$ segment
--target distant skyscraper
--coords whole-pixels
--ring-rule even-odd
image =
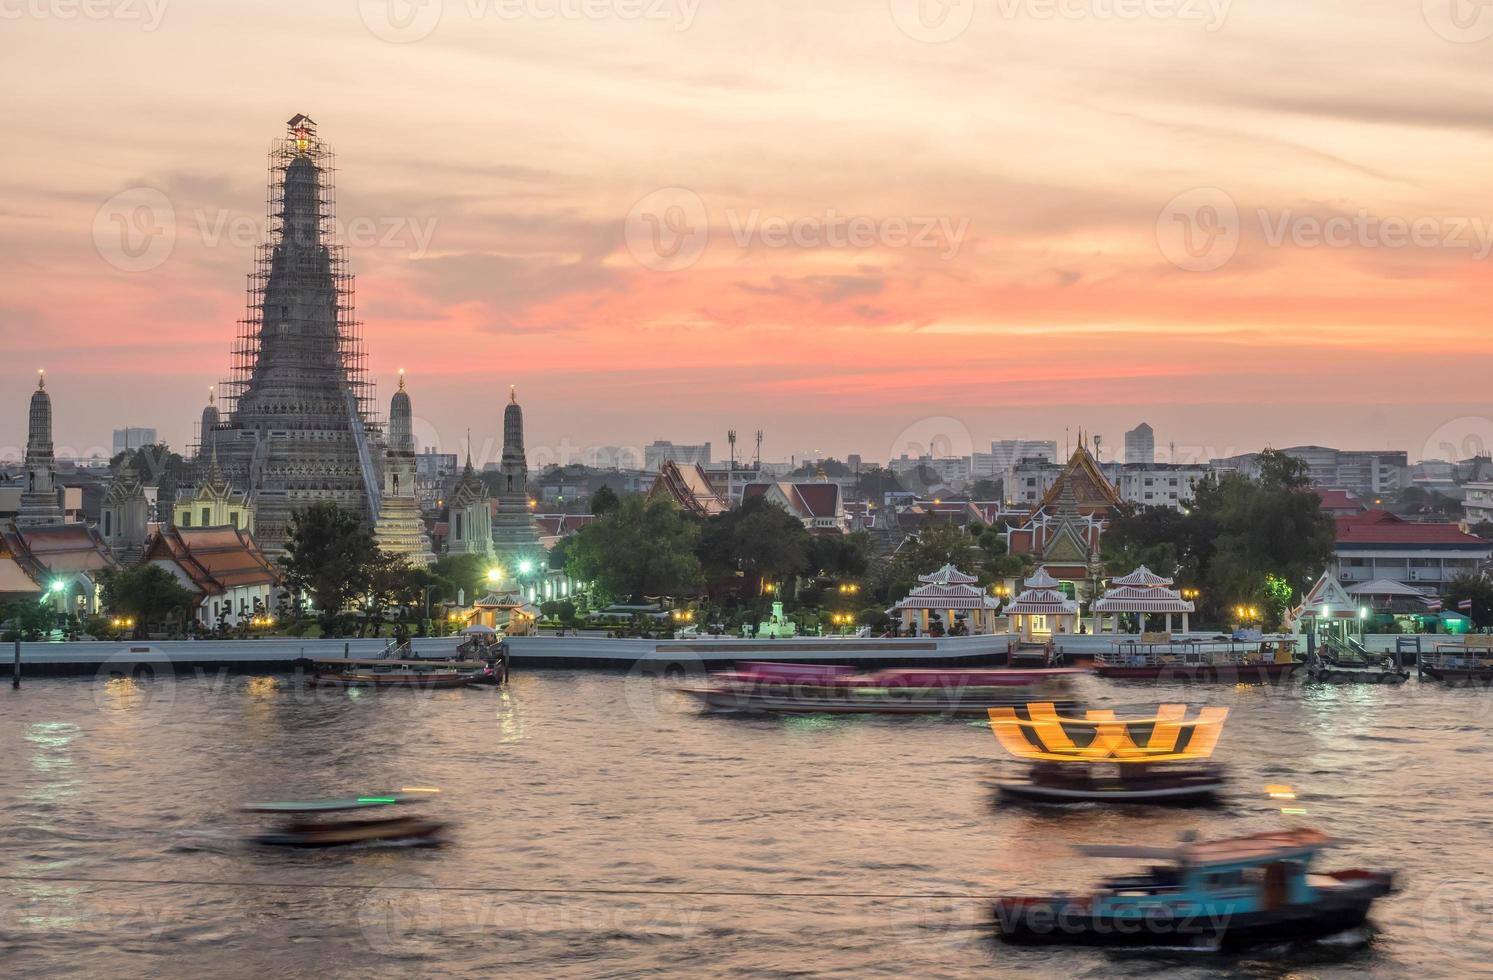
[[[287,134],[272,145],[270,156],[269,241],[260,247],[257,267],[248,277],[248,307],[234,353],[234,374],[224,387],[224,419],[213,439],[224,475],[233,485],[246,488],[255,506],[256,539],[272,555],[283,548],[294,512],[315,502],[331,502],[350,509],[372,524],[378,513],[381,488],[375,462],[377,432],[372,384],[365,377],[365,353],[353,306],[353,275],[348,271],[344,248],[329,241],[334,222],[331,149],[318,138],[315,121],[299,114],[289,121]]]
[[[157,429],[148,427],[128,427],[113,430],[113,453],[117,455],[125,451],[153,445],[157,442]]]
[[[644,469],[657,472],[665,461],[671,461],[684,466],[696,464],[706,466],[710,465],[712,450],[711,443],[695,444],[676,444],[666,440],[658,440],[645,447]]]
[[[1151,465],[1155,463],[1155,448],[1154,431],[1149,424],[1144,422],[1125,433],[1125,463],[1130,464],[1140,464]]]

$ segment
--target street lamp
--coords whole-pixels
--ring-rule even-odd
[[[487,581],[496,585],[501,580],[503,572],[502,567],[495,566],[488,569],[486,573]]]
[[[533,571],[534,565],[532,561],[528,559],[519,561],[518,570],[521,575],[528,575]]]

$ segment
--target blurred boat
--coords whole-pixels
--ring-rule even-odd
[[[850,714],[855,713],[936,715],[983,718],[991,707],[1023,705],[1033,700],[1044,700],[1069,707],[1077,705],[1070,692],[1073,670],[891,669],[860,675],[852,667],[763,663],[742,663],[737,670],[711,674],[704,686],[685,686],[677,689],[701,701],[708,709],[741,712]]]
[[[375,819],[317,819],[322,816],[356,811],[387,810],[394,806],[428,799],[436,790],[405,790],[395,793],[382,793],[342,799],[247,804],[241,809],[245,812],[280,815],[286,818],[269,832],[249,837],[250,842],[269,846],[324,847],[378,842],[434,845],[445,823],[410,815],[380,817]]]
[[[1461,644],[1438,644],[1434,652],[1422,655],[1417,668],[1421,674],[1440,681],[1485,683],[1493,680],[1493,636],[1468,635]]]
[[[1130,719],[1117,719],[1113,711],[1092,709],[1083,717],[1062,717],[1051,703],[1032,703],[1023,708],[992,708],[988,712],[992,729],[1001,745],[1016,758],[1032,762],[1025,779],[996,781],[997,796],[1008,801],[1056,804],[1079,803],[1137,803],[1177,805],[1215,802],[1228,780],[1223,767],[1206,763],[1214,750],[1229,709],[1204,707],[1193,720],[1186,717],[1186,705],[1162,705],[1153,716]]]
[[[1301,828],[1205,842],[1183,842],[1174,847],[1088,846],[1078,850],[1093,857],[1162,861],[1136,874],[1105,879],[1088,895],[1009,896],[996,899],[995,924],[1001,938],[1012,943],[1183,947],[1223,949],[1335,934],[1362,925],[1374,900],[1392,891],[1393,879],[1389,872],[1357,869],[1327,872],[1311,872],[1311,861],[1332,841],[1319,831]]]

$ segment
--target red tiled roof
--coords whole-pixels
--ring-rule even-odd
[[[249,534],[236,528],[226,526],[210,528],[170,528],[154,537],[146,552],[145,561],[166,560],[177,564],[192,580],[197,589],[205,594],[220,594],[234,587],[264,585],[272,585],[278,582],[278,574]]]
[[[1493,543],[1465,532],[1456,524],[1442,523],[1411,523],[1383,510],[1369,510],[1360,514],[1336,518],[1338,547],[1347,546],[1400,545],[1487,547],[1493,550]]]
[[[833,483],[820,482],[816,483],[794,484],[793,488],[805,513],[813,517],[827,518],[836,516],[839,497],[839,486]]]
[[[1322,502],[1321,506],[1324,510],[1335,511],[1343,510],[1354,511],[1363,511],[1365,507],[1346,491],[1339,489],[1317,489],[1317,493]]]
[[[30,575],[94,572],[117,565],[97,531],[85,524],[65,524],[56,526],[20,528],[9,524],[3,530],[4,546]]]

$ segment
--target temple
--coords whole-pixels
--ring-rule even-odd
[[[476,473],[472,463],[469,438],[465,467],[450,494],[447,503],[447,522],[446,553],[451,554],[471,554],[487,557],[492,557],[491,513],[487,486]]]
[[[297,114],[270,150],[269,241],[260,247],[256,269],[248,275],[247,317],[241,322],[231,379],[223,385],[225,418],[202,434],[203,443],[215,449],[227,482],[244,489],[255,507],[256,538],[271,557],[282,552],[294,511],[316,502],[331,502],[350,509],[371,523],[378,513],[380,489],[371,442],[378,436],[371,383],[366,380],[360,325],[354,314],[354,285],[343,246],[330,242],[334,221],[331,149],[318,137],[313,119]]]
[[[500,480],[496,518],[492,524],[493,551],[503,562],[517,568],[524,562],[538,564],[544,555],[535,526],[528,493],[528,471],[524,441],[524,426],[522,409],[516,398],[516,389],[511,388],[509,401],[504,410],[503,445],[500,461]]]
[[[55,468],[52,435],[52,404],[46,389],[44,372],[38,372],[38,385],[31,398],[30,404],[28,438],[24,463],[26,483],[21,495],[18,513],[15,522],[18,527],[44,527],[63,524],[64,517],[54,482]]]
[[[1190,631],[1190,614],[1195,611],[1194,603],[1186,599],[1174,588],[1172,578],[1158,575],[1143,565],[1130,574],[1114,578],[1107,592],[1091,604],[1090,611],[1093,617],[1092,632],[1097,635],[1106,632],[1105,616],[1112,616],[1109,632],[1120,633],[1122,615],[1130,615],[1136,617],[1139,633],[1147,633],[1148,617],[1154,615],[1163,616],[1166,634],[1173,633],[1174,615],[1180,615],[1182,633]]]
[[[1093,584],[1101,580],[1100,541],[1105,522],[1125,505],[1115,488],[1103,474],[1097,462],[1081,441],[1062,472],[1023,525],[1006,531],[1009,554],[1029,556],[1051,576],[1060,582],[1069,583],[1075,594],[1094,590]]]
[[[381,504],[374,530],[375,539],[383,551],[408,557],[415,564],[423,566],[433,563],[434,557],[417,498],[415,482],[415,445],[412,427],[412,409],[404,374],[401,370],[397,389],[391,400],[387,443],[384,458]]]
[[[904,629],[910,630],[915,625],[926,635],[936,620],[946,630],[952,630],[961,623],[972,634],[994,633],[1000,602],[979,586],[977,577],[962,572],[950,563],[935,571],[918,577],[919,585],[886,612],[890,616],[900,620]]]

